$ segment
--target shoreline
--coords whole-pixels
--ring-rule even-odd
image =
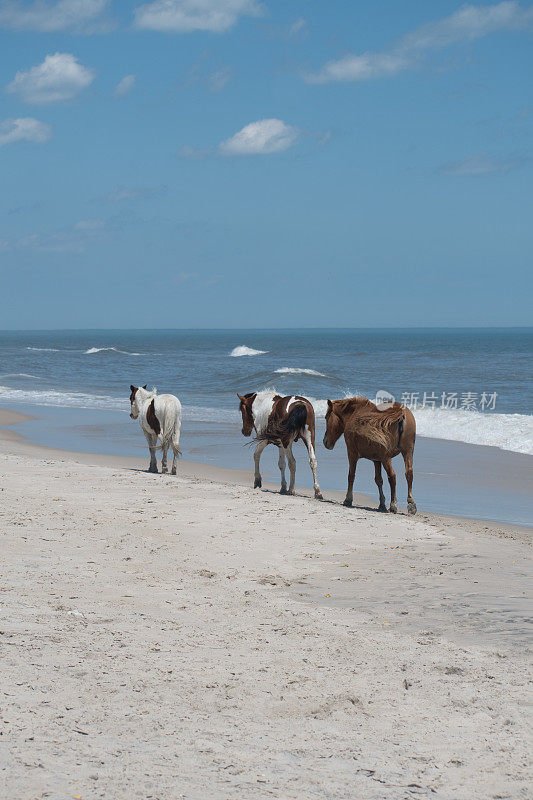
[[[137,457],[86,452],[56,448],[34,443],[21,434],[9,429],[14,425],[27,421],[38,420],[38,417],[0,407],[0,443],[9,444],[11,452],[37,457],[54,457],[62,460],[67,459],[80,464],[121,468],[138,472],[147,472],[146,465],[149,456]],[[419,509],[416,518],[436,526],[452,522],[467,528],[474,527],[477,532],[488,532],[499,537],[510,537],[531,542],[531,537],[528,532],[532,525],[522,525],[466,516],[458,514],[443,514]],[[179,458],[177,479],[184,477],[246,487],[253,485],[253,468],[246,470],[218,466]],[[378,514],[376,498],[368,494],[354,491],[354,510],[360,509]],[[346,491],[328,489],[323,502],[342,506]],[[276,494],[279,490],[276,474],[274,481],[263,478],[263,489]],[[296,484],[296,496],[313,498],[313,490]],[[407,516],[402,497],[400,498],[398,516]],[[342,508],[348,515],[351,510]]]

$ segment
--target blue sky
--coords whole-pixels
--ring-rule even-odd
[[[141,3],[83,0],[32,3],[0,0],[0,260],[3,286],[0,328],[390,326],[427,325],[531,325],[532,261],[533,3],[521,2],[474,3],[408,0],[169,0]]]

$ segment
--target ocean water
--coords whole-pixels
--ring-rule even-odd
[[[186,458],[248,469],[252,454],[243,446],[236,394],[273,387],[281,394],[302,394],[312,399],[318,418],[318,437],[322,436],[326,399],[362,394],[372,398],[388,393],[411,406],[417,419],[418,454],[427,460],[427,475],[442,474],[442,464],[437,470],[422,442],[428,440],[439,446],[451,475],[460,456],[464,466],[467,451],[450,449],[443,441],[488,447],[487,453],[523,454],[519,472],[533,465],[533,328],[521,329],[241,330],[174,330],[0,332],[0,405],[32,412],[42,420],[27,424],[25,431],[36,442],[74,449],[125,454],[145,453],[144,437],[129,417],[129,384],[156,386],[159,392],[177,393],[183,405],[182,449]],[[320,447],[319,463],[323,486],[342,488],[345,482],[345,454],[332,456]],[[516,521],[512,512],[497,516],[501,498],[493,497],[498,485],[498,472],[485,499],[480,495],[471,515]],[[427,484],[426,498],[433,509],[465,514],[451,500],[445,503],[436,478]],[[470,468],[461,479],[471,484],[481,483]],[[358,488],[375,492],[367,475]],[[299,466],[299,485],[310,483]],[[518,501],[507,492],[510,509]],[[494,510],[482,512],[493,502]]]
[[[184,421],[231,422],[238,420],[235,394],[273,386],[282,394],[299,393],[313,398],[317,414],[325,414],[326,399],[361,394],[373,398],[382,390],[415,406],[419,435],[492,446],[533,455],[533,329],[399,330],[338,330],[126,331],[5,332],[0,334],[0,401],[60,407],[127,410],[130,383],[154,385],[159,391],[178,394],[184,407]]]

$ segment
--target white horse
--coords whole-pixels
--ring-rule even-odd
[[[167,473],[167,451],[171,446],[174,454],[171,474],[176,475],[176,461],[180,453],[179,446],[181,423],[181,403],[176,396],[169,394],[157,395],[157,390],[147,391],[146,387],[136,387],[131,384],[130,389],[131,419],[139,418],[142,429],[146,437],[150,452],[150,459],[149,472],[157,473],[156,449],[162,449],[161,473]],[[158,438],[162,444],[157,444]]]

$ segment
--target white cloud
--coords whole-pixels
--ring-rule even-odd
[[[6,91],[18,95],[22,101],[31,104],[47,104],[70,99],[89,86],[94,79],[94,72],[80,64],[72,54],[64,53],[57,53],[46,56],[44,62],[26,71],[17,72],[13,81],[7,86]]]
[[[387,76],[415,67],[422,56],[433,50],[439,50],[454,44],[472,41],[499,31],[513,31],[533,29],[533,7],[523,7],[518,0],[505,0],[494,5],[484,6],[466,5],[449,16],[435,22],[426,24],[401,38],[396,46],[385,51],[375,53],[369,52],[358,55],[350,54],[340,59],[328,62],[315,74],[306,76],[306,80],[311,83],[324,83],[336,81],[358,81]]]
[[[287,31],[287,35],[290,37],[294,36],[303,31],[307,29],[307,19],[300,17],[288,27]]]
[[[264,119],[248,124],[233,136],[219,145],[219,152],[225,155],[243,155],[266,154],[284,151],[294,143],[298,135],[298,130],[279,119]]]
[[[48,141],[52,135],[52,130],[51,126],[33,118],[17,118],[15,119],[7,119],[0,123],[0,147],[4,145],[21,141],[26,141],[42,143]]]
[[[136,77],[134,74],[130,74],[121,79],[121,80],[117,85],[113,94],[118,97],[124,96],[130,92],[131,92],[135,85],[136,81]]]
[[[110,26],[105,20],[103,15],[108,5],[108,0],[60,0],[54,3],[39,1],[31,3],[25,3],[18,0],[7,0],[0,4],[0,27],[16,30],[24,30],[41,32],[70,31],[77,33],[83,32],[88,33],[108,30]]]
[[[153,2],[135,8],[135,23],[136,28],[172,33],[185,33],[202,30],[219,33],[225,32],[232,28],[241,16],[259,16],[262,12],[262,4],[256,0],[157,0]]]
[[[490,174],[497,172],[507,172],[514,168],[521,166],[526,159],[516,158],[505,160],[492,159],[483,154],[478,154],[460,161],[452,162],[445,165],[440,170],[446,174],[464,176],[478,176]]]

